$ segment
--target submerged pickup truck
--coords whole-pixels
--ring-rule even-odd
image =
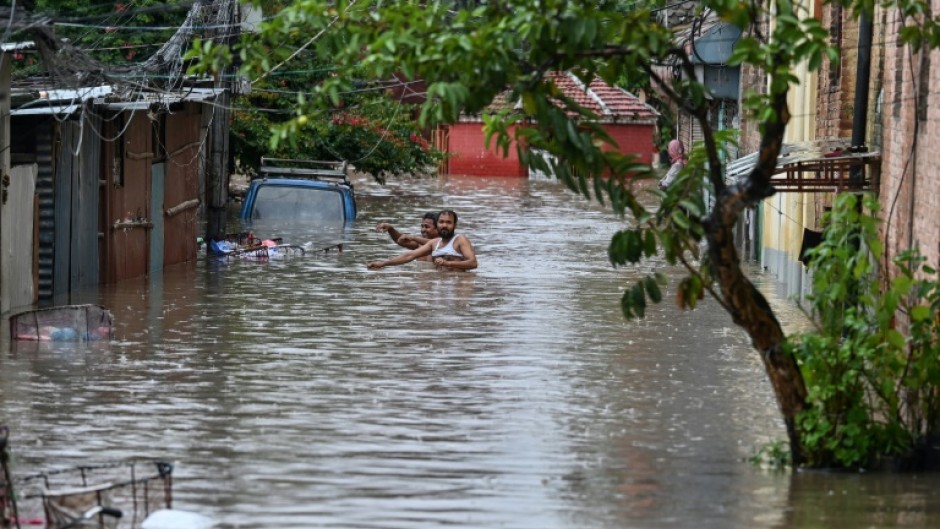
[[[356,219],[357,211],[354,189],[348,178],[346,162],[323,161],[269,158],[262,158],[259,176],[252,180],[246,193],[240,215],[243,223],[252,224],[256,221],[280,223],[322,224],[349,223]]]

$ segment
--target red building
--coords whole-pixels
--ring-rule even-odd
[[[585,86],[580,80],[570,73],[556,73],[551,76],[558,87],[579,104],[598,115],[608,134],[616,141],[621,153],[638,155],[641,162],[652,163],[655,152],[654,136],[658,114],[653,108],[625,90],[611,86],[599,79],[595,79],[589,86]],[[435,138],[437,146],[448,155],[442,172],[446,174],[480,176],[509,176],[528,177],[528,168],[520,163],[516,146],[512,146],[505,157],[497,149],[493,141],[487,150],[482,116],[463,116],[459,122],[442,127]],[[506,101],[495,102],[493,106],[504,106]]]

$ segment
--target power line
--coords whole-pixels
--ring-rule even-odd
[[[61,27],[80,28],[97,30],[112,31],[152,31],[156,32],[169,31],[177,31],[180,26],[144,26],[88,24],[65,22],[52,22],[52,26]],[[213,24],[209,25],[199,25],[193,26],[193,30],[212,30],[226,28],[231,28],[233,24]]]

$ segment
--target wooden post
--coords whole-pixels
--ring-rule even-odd
[[[0,58],[0,117],[0,159],[0,207],[4,211],[7,207],[11,173],[10,141],[11,82],[11,57],[9,53],[1,53]],[[10,284],[10,271],[6,265],[7,259],[0,259],[0,312],[7,312],[11,307],[11,297],[8,292]],[[4,256],[13,249],[7,247],[10,243],[3,235],[5,226],[0,225],[0,248]]]
[[[207,204],[206,240],[221,240],[226,232],[226,210],[228,198],[229,166],[229,141],[230,97],[227,90],[217,96],[213,110],[214,113],[210,129],[210,154],[207,175]]]

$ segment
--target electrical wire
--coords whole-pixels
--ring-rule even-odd
[[[325,34],[327,30],[331,28],[339,19],[339,15],[333,17],[327,25],[300,47],[285,59],[252,81],[252,83],[259,81],[267,77],[271,73],[275,72],[288,62],[292,60],[305,49],[318,40]],[[357,0],[351,0],[347,8],[352,8],[355,4]]]

